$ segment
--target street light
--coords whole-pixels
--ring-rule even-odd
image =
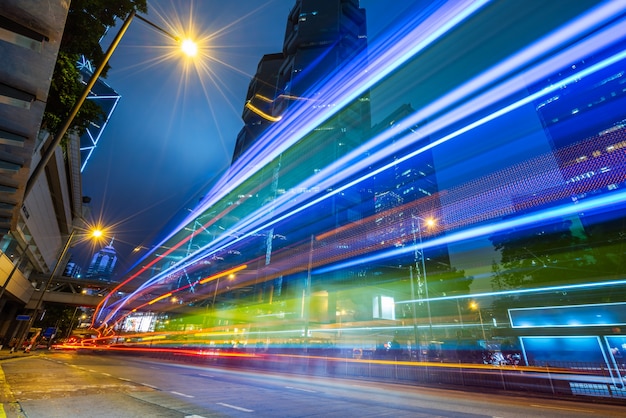
[[[86,85],[81,95],[77,100],[64,123],[54,137],[53,141],[45,151],[37,165],[33,170],[27,181],[24,192],[23,199],[24,201],[32,189],[36,180],[43,171],[54,154],[56,149],[71,126],[74,119],[94,86],[133,19],[135,17],[151,26],[180,44],[184,53],[189,56],[194,56],[197,52],[197,46],[189,39],[183,40],[158,26],[145,18],[136,14],[136,10],[132,10],[129,14],[105,54],[102,61],[95,70]]]
[[[77,312],[79,308],[80,307],[76,306],[70,321],[69,324],[67,333],[65,338],[67,339],[70,337],[73,327],[73,323]]]
[[[223,276],[218,276],[217,279],[212,302],[212,306],[215,310],[215,305],[217,293],[218,291],[220,278]],[[232,273],[228,275],[228,279],[232,281],[235,277],[234,273]]]
[[[429,296],[427,275],[424,256],[422,232],[422,226],[420,222],[424,223],[426,227],[432,227],[436,225],[435,219],[431,218],[424,218],[411,214],[415,262],[415,269],[417,277],[418,291],[419,300],[423,300],[422,289],[422,283],[424,289],[426,300],[427,310],[429,325],[429,337],[432,342],[433,336],[432,320]],[[416,341],[418,347],[416,321],[415,315],[416,315],[413,272],[412,265],[410,271],[412,305],[414,330]],[[418,257],[420,262],[418,264]],[[417,229],[416,227],[417,220]]]
[[[479,304],[474,301],[472,301],[469,306],[472,310],[476,310],[478,313],[482,332],[483,340],[485,341],[485,345],[487,345],[486,333],[485,332],[483,320],[482,315]]]
[[[24,331],[22,332],[17,344],[18,349],[20,348],[34,322],[36,316],[41,308],[44,296],[50,285],[56,276],[58,268],[62,265],[68,250],[75,235],[80,229],[73,227],[55,264],[50,276],[43,287],[41,288],[39,297],[35,306],[33,314],[29,318],[27,325]],[[99,238],[103,236],[103,232],[100,228],[95,228],[90,230],[88,236],[94,238]]]

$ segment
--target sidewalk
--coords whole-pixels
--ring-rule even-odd
[[[40,350],[28,352],[29,353],[24,353],[23,350],[17,351],[10,353],[10,349],[6,348],[3,348],[0,352],[0,361],[15,358],[30,356],[38,354],[40,354],[45,351],[44,350]]]
[[[13,395],[10,387],[6,381],[1,364],[1,361],[16,358],[33,356],[33,354],[37,354],[37,352],[24,353],[23,350],[11,353],[9,348],[3,348],[0,352],[0,418],[26,418],[26,415],[23,413],[19,404]]]

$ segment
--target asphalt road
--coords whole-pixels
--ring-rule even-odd
[[[141,358],[57,352],[2,361],[0,365],[0,394],[3,405],[0,416],[36,418],[61,417],[194,417],[382,417],[530,417],[624,417],[624,406],[508,396],[352,380],[287,375],[163,362]]]

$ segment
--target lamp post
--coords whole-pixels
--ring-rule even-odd
[[[412,315],[413,329],[415,348],[416,357],[418,356],[419,350],[419,339],[417,326],[416,311],[415,295],[413,271],[413,266],[409,266],[410,280],[410,287],[412,304],[411,309]]]
[[[29,319],[26,327],[21,334],[17,344],[18,350],[22,345],[24,340],[28,334],[34,322],[36,316],[41,308],[44,296],[50,285],[56,276],[57,271],[62,264],[73,239],[78,230],[77,228],[73,228],[68,237],[61,252],[49,277],[44,286],[41,288],[39,297],[35,305],[33,313]],[[91,231],[91,237],[98,238],[102,236],[102,231],[98,229]]]
[[[212,302],[212,306],[215,310],[215,306],[216,298],[219,286],[219,282],[221,277],[217,277],[217,279]],[[235,275],[231,273],[231,274],[228,275],[228,279],[232,281],[235,277]]]
[[[102,61],[95,70],[86,85],[81,95],[76,101],[64,123],[54,137],[52,142],[45,151],[37,165],[33,170],[27,181],[24,192],[23,199],[24,201],[32,189],[37,179],[41,174],[54,154],[56,149],[60,144],[64,136],[72,125],[73,121],[101,74],[126,31],[135,16],[142,21],[181,44],[183,50],[187,55],[192,56],[196,54],[197,48],[193,42],[189,40],[184,41],[141,16],[136,14],[136,10],[132,10],[129,14],[107,50]]]
[[[415,270],[417,278],[418,292],[420,303],[423,298],[422,291],[422,286],[425,294],[429,327],[429,339],[433,341],[433,336],[432,319],[429,296],[427,275],[425,262],[422,233],[422,226],[420,222],[423,221],[427,227],[431,227],[436,224],[435,220],[431,218],[426,219],[413,214],[411,216],[415,262]],[[410,273],[412,298],[413,301],[415,300],[414,289],[413,276],[412,272],[413,270],[411,265]],[[413,302],[413,310],[414,325],[415,327],[415,302]],[[417,333],[416,328],[413,332]],[[416,340],[416,346],[418,343]]]
[[[470,304],[470,308],[477,311],[479,316],[479,319],[481,327],[483,339],[485,341],[485,345],[487,344],[486,333],[485,334],[484,324],[481,311],[479,304],[475,302],[471,302]]]
[[[73,327],[73,323],[77,312],[79,308],[80,307],[76,306],[70,321],[69,324],[68,330],[65,338],[67,339],[70,337]]]

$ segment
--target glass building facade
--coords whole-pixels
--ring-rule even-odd
[[[127,334],[123,324],[134,316],[154,315],[151,328],[164,346],[237,347],[251,351],[324,348],[373,357],[451,362],[570,366],[577,362],[594,362],[610,370],[615,379],[624,378],[622,355],[626,349],[625,211],[626,151],[626,10],[624,4],[583,0],[575,2],[450,2],[410,10],[323,79],[297,95],[316,99],[296,101],[280,112],[282,119],[268,126],[181,226],[168,233],[157,250],[146,254],[126,278],[138,290],[106,299],[98,310],[95,324],[111,334]],[[314,9],[298,17],[312,20]]]
[[[97,147],[102,134],[118,103],[122,96],[109,86],[102,78],[99,77],[86,99],[95,102],[101,110],[102,114],[100,120],[92,121],[86,129],[85,133],[80,138],[81,173],[84,171],[93,153]],[[93,64],[82,55],[77,65],[85,85],[90,80],[94,72]]]

